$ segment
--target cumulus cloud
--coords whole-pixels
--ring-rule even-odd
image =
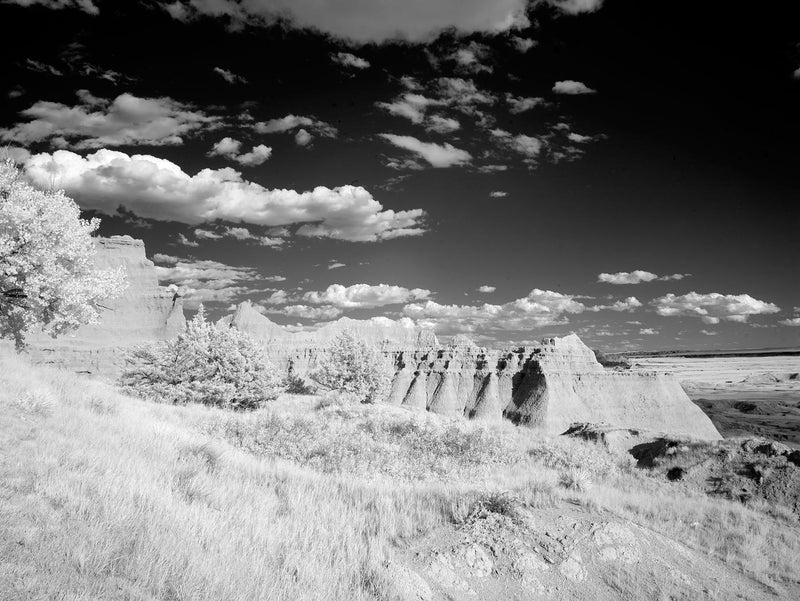
[[[451,28],[462,34],[481,32],[498,33],[530,25],[526,15],[528,0],[494,0],[490,3],[483,0],[389,0],[378,2],[366,2],[358,0],[183,0],[179,2],[162,0],[162,4],[174,18],[184,21],[198,15],[202,15],[225,19],[239,25],[243,24],[268,26],[280,22],[288,22],[297,27],[314,29],[341,38],[361,43],[384,42],[388,40],[401,39],[417,42],[427,41],[443,30]]]
[[[338,262],[335,261],[328,264],[327,269],[330,270],[346,267],[346,263]]]
[[[509,195],[508,194],[508,193],[504,191],[493,191],[491,192],[490,192],[489,196],[493,198],[503,198]]]
[[[566,13],[573,15],[581,13],[593,12],[601,8],[604,0],[547,0],[548,3]]]
[[[289,305],[281,307],[269,306],[264,307],[264,313],[281,314],[298,318],[314,320],[329,320],[334,319],[342,314],[342,310],[332,306],[322,307],[313,307],[301,304]]]
[[[462,165],[469,163],[472,158],[469,152],[456,148],[448,143],[441,144],[423,142],[411,136],[405,136],[383,133],[378,135],[383,138],[395,146],[411,152],[419,156],[428,162],[432,166],[438,168],[443,168]]]
[[[717,331],[713,331],[702,329],[701,328],[700,333],[707,336],[713,336],[718,335],[718,332]]]
[[[303,301],[313,304],[324,304],[346,309],[361,308],[372,308],[395,304],[400,304],[418,300],[424,300],[430,296],[431,291],[419,288],[411,289],[400,286],[381,284],[377,285],[357,284],[346,287],[340,284],[333,284],[323,291],[313,291],[303,294]]]
[[[183,143],[183,136],[191,135],[205,129],[213,129],[218,123],[218,118],[208,116],[186,104],[167,98],[141,98],[128,93],[119,94],[113,101],[95,97],[85,90],[76,92],[81,102],[73,106],[40,100],[20,113],[31,120],[0,130],[0,137],[3,141],[27,144],[49,140],[53,146],[65,148],[90,149],[108,146],[133,145],[178,145]]]
[[[587,307],[577,299],[575,295],[563,294],[546,290],[535,289],[525,297],[500,305],[494,304],[472,305],[445,305],[429,300],[424,303],[414,303],[405,306],[403,310],[405,315],[418,321],[421,326],[449,332],[486,332],[502,330],[522,330],[536,327],[566,323],[565,315],[583,313]]]
[[[301,128],[296,132],[295,137],[295,141],[297,145],[302,146],[306,146],[313,140],[313,136],[305,129]]]
[[[798,67],[793,73],[793,77],[796,79],[800,79],[800,67]]]
[[[483,44],[473,41],[466,45],[456,49],[448,58],[456,62],[458,69],[469,73],[492,72],[492,68],[482,63],[489,55],[490,51],[489,47]]]
[[[461,126],[460,122],[457,120],[452,118],[444,117],[437,115],[432,115],[427,119],[426,130],[444,134],[459,130]]]
[[[651,272],[640,270],[635,270],[631,272],[602,273],[598,275],[598,282],[619,285],[628,285],[654,281],[661,281],[682,280],[692,274],[682,274],[678,273],[670,275],[660,276]]]
[[[492,94],[485,91],[479,90],[473,80],[460,78],[446,77],[442,77],[437,80],[438,93],[441,99],[446,103],[466,114],[474,115],[479,114],[478,107],[483,105],[488,106],[495,104],[497,98]]]
[[[7,3],[16,4],[25,7],[35,5],[42,6],[46,8],[58,10],[68,8],[74,8],[93,15],[99,14],[99,10],[92,0],[3,0]]]
[[[244,166],[256,166],[262,164],[268,160],[272,153],[272,148],[262,144],[253,147],[251,151],[247,153],[240,153],[241,142],[230,137],[226,137],[213,145],[212,149],[207,156],[224,156]]]
[[[420,209],[397,211],[386,209],[361,186],[317,187],[305,193],[287,189],[269,189],[242,178],[241,173],[231,168],[204,169],[194,175],[187,174],[175,163],[148,155],[134,155],[103,149],[84,157],[66,150],[32,155],[24,165],[26,176],[35,184],[46,187],[55,184],[64,189],[84,208],[113,214],[119,206],[124,206],[141,217],[199,225],[206,221],[222,220],[269,226],[304,224],[295,233],[302,236],[327,237],[352,241],[374,241],[423,234],[424,211]]]
[[[180,259],[167,255],[155,255],[153,259],[160,263],[165,263],[169,266],[156,265],[155,269],[159,282],[163,285],[173,285],[181,287],[186,304],[192,309],[201,303],[214,302],[224,302],[229,303],[243,294],[253,291],[254,284],[263,278],[252,268],[232,266],[217,261]]]
[[[781,311],[775,304],[756,299],[747,294],[736,295],[715,293],[700,294],[695,292],[677,296],[671,293],[653,300],[651,304],[660,316],[687,316],[700,317],[705,324],[716,324],[722,321],[745,323],[750,315],[772,314]]]
[[[635,297],[631,296],[623,300],[619,300],[609,305],[598,305],[590,307],[589,310],[593,311],[610,310],[620,312],[630,312],[643,306],[641,302]]]
[[[509,107],[509,111],[513,114],[519,114],[535,108],[537,106],[544,104],[544,99],[540,97],[517,97],[507,92],[505,99]]]
[[[417,93],[404,93],[391,102],[377,102],[376,106],[385,110],[393,115],[403,117],[416,124],[424,122],[426,110],[431,106],[436,106],[444,104],[442,101],[429,98]]]
[[[523,156],[525,161],[529,163],[535,162],[535,160],[540,154],[543,148],[543,143],[538,138],[522,134],[514,135],[505,130],[499,129],[494,129],[489,132],[499,143]]]
[[[325,122],[312,117],[300,116],[289,114],[284,117],[256,123],[253,126],[256,133],[263,134],[282,133],[292,131],[299,128],[306,128],[315,134],[323,137],[334,138],[338,135],[338,130],[333,126]]]
[[[639,334],[644,335],[655,335],[659,334],[659,331],[652,328],[643,328],[639,330]]]
[[[345,67],[358,69],[362,70],[370,67],[370,63],[366,60],[348,52],[338,52],[330,55],[333,62]]]
[[[560,94],[571,95],[577,95],[592,94],[596,93],[596,90],[590,88],[581,82],[572,80],[565,80],[563,81],[557,81],[553,87],[553,92]]]
[[[780,325],[792,327],[796,327],[800,326],[800,317],[795,317],[793,318],[789,318],[782,320],[778,322]]]
[[[525,38],[518,36],[512,36],[511,41],[515,48],[521,53],[526,53],[539,43],[534,40],[529,38]]]
[[[488,294],[496,291],[496,287],[494,286],[486,285],[482,285],[477,289],[479,292]]]
[[[247,83],[247,79],[230,71],[220,67],[214,67],[214,72],[221,76],[224,80],[230,84]]]

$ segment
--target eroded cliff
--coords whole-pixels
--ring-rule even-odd
[[[83,326],[71,333],[54,338],[39,332],[30,332],[26,338],[30,358],[37,362],[57,365],[75,371],[113,377],[117,375],[123,363],[127,350],[134,345],[151,343],[173,337],[185,328],[182,299],[171,290],[159,285],[153,262],[146,258],[144,243],[127,235],[96,239],[97,253],[94,261],[98,269],[125,267],[128,285],[121,297],[110,301],[98,324]]]

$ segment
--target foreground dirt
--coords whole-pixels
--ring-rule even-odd
[[[407,598],[419,601],[437,601],[469,599],[516,601],[539,599],[556,600],[647,600],[658,599],[687,600],[704,599],[749,600],[792,598],[792,593],[759,583],[715,560],[680,543],[640,526],[567,503],[557,508],[532,510],[521,508],[509,510],[510,515],[488,511],[472,516],[456,528],[442,528],[408,546],[392,570],[409,594]]]

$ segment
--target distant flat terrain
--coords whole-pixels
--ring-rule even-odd
[[[753,434],[780,441],[800,449],[800,356],[792,354],[772,355],[757,351],[751,353],[728,351],[723,355],[711,357],[692,355],[630,356],[629,360],[635,369],[662,371],[674,373],[679,379],[690,398],[704,410],[724,437],[743,436]]]

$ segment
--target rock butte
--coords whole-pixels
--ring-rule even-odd
[[[384,319],[358,320],[343,318],[312,331],[290,332],[259,313],[248,301],[243,303],[230,315],[219,320],[218,327],[234,327],[251,335],[264,349],[270,360],[278,367],[302,377],[311,371],[328,343],[345,330],[373,344],[392,357],[397,370],[387,403],[416,410],[489,421],[505,419],[553,434],[562,434],[574,422],[604,423],[623,428],[639,428],[703,439],[722,438],[706,415],[691,402],[676,379],[669,374],[607,370],[598,363],[592,351],[575,335],[547,339],[536,345],[504,350],[490,350],[479,347],[466,337],[458,336],[448,345],[442,345],[432,332]],[[185,324],[182,301],[172,291],[158,285],[154,264],[145,257],[144,243],[124,235],[97,240],[99,267],[124,265],[128,272],[129,286],[123,297],[114,301],[97,326],[86,326],[69,335],[54,340],[41,334],[28,336],[33,360],[56,364],[77,371],[113,377],[119,373],[127,347],[167,339],[181,331]]]

